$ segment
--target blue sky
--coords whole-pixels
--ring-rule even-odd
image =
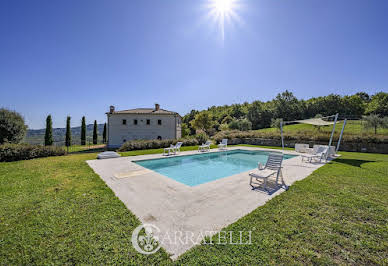
[[[204,109],[210,106],[272,99],[277,93],[288,89],[301,99],[333,93],[351,94],[361,90],[371,93],[388,90],[388,1],[384,0],[236,0],[233,18],[225,22],[223,39],[219,25],[209,13],[208,0],[124,0],[107,1],[91,0],[44,1],[40,0],[1,0],[0,8],[0,106],[16,110],[23,114],[30,128],[43,128],[47,114],[52,113],[55,127],[64,127],[67,114],[71,116],[73,126],[79,125],[82,115],[86,116],[88,124],[95,119],[100,123],[105,122],[105,113],[112,104],[118,109],[127,109],[139,107],[152,107],[156,101],[161,104],[161,108],[177,111],[182,115],[193,109]]]

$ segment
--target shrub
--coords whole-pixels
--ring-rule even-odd
[[[235,119],[236,120],[232,120],[229,124],[228,127],[229,125],[229,129],[235,130],[239,130],[239,121]]]
[[[197,140],[199,144],[202,144],[206,142],[209,138],[206,133],[202,133],[204,132],[200,133],[199,132],[196,136],[195,134],[195,139]]]
[[[242,131],[247,131],[252,129],[252,124],[249,120],[245,119],[243,119],[239,121],[239,129]]]
[[[174,140],[134,140],[125,142],[125,143],[117,150],[121,152],[135,150],[153,149],[164,148],[171,146],[169,145],[175,144],[179,141],[183,142],[182,146],[191,146],[198,145],[198,141],[194,138],[184,138],[186,139]]]
[[[59,147],[51,146],[32,145],[24,144],[5,144],[0,146],[0,162],[6,162],[32,159],[42,157],[56,156],[65,155],[65,150]]]
[[[18,143],[24,138],[27,128],[24,122],[23,118],[19,113],[2,108],[0,108],[0,144],[7,143]]]
[[[229,126],[226,124],[221,124],[219,128],[221,132],[222,131],[226,131],[229,130]]]

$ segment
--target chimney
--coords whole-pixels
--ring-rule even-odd
[[[115,107],[114,106],[110,106],[110,113],[114,113],[115,109]]]
[[[159,111],[160,107],[161,106],[157,103],[156,102],[154,111]]]

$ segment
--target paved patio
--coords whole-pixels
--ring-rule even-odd
[[[238,220],[280,193],[285,192],[282,188],[274,191],[271,195],[261,190],[252,190],[249,184],[249,171],[196,186],[192,187],[185,185],[151,170],[142,167],[131,161],[164,157],[160,154],[150,155],[134,156],[111,159],[86,161],[89,165],[106,183],[126,206],[133,213],[139,218],[141,222],[156,225],[161,231],[162,236],[168,232],[193,232],[193,240],[203,235],[208,235],[208,231],[219,231],[226,226]],[[308,176],[315,170],[324,165],[324,163],[308,163],[302,162],[299,156],[283,161],[283,172],[285,183],[289,185]],[[195,245],[189,241],[187,244],[173,243],[162,244],[163,248],[171,254],[172,258],[176,258]],[[240,146],[228,149],[261,150],[270,150],[265,149]],[[197,154],[197,150],[196,151],[181,152],[178,156]],[[298,155],[298,153],[291,151],[285,151],[285,153]],[[209,152],[219,152],[214,149]]]

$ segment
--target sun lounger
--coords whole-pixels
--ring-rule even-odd
[[[287,188],[286,183],[285,185],[284,181],[281,169],[282,169],[283,154],[281,153],[270,153],[267,160],[266,164],[263,168],[261,164],[258,165],[258,170],[254,172],[250,172],[249,174],[250,178],[250,184],[252,188],[252,189],[256,189],[262,183],[257,183],[258,180],[261,179],[264,181],[264,189],[267,190],[267,182],[270,177],[275,177],[276,175],[276,183],[278,186],[279,176],[281,179],[282,185],[286,188]]]
[[[326,146],[316,146],[318,147],[314,147],[312,152],[310,153],[305,154],[301,155],[301,157],[302,161],[307,160],[305,161],[312,162],[313,159],[318,160],[319,160],[320,163],[324,158],[325,160],[327,159],[328,151],[328,147]]]
[[[295,151],[301,153],[307,153],[309,148],[309,144],[295,144]]]
[[[208,151],[210,150],[210,146],[212,143],[212,141],[208,140],[209,141],[205,141],[207,142],[203,144],[198,147],[198,151],[199,151],[203,152]]]
[[[165,155],[170,156],[168,155],[172,154],[176,155],[177,152],[180,152],[181,144],[182,146],[183,142],[177,142],[176,145],[172,145],[171,143],[170,147],[166,148],[164,148],[163,155]]]
[[[221,150],[223,150],[227,148],[227,145],[228,139],[222,139],[221,143],[218,145],[218,148]]]

